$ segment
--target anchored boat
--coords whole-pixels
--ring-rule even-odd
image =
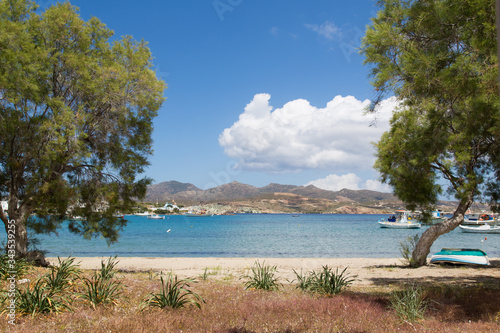
[[[485,225],[477,226],[467,226],[459,225],[461,231],[467,233],[485,233],[500,234],[500,226],[494,226],[486,224]]]
[[[412,218],[411,213],[403,210],[399,210],[386,221],[383,219],[379,220],[378,222],[381,228],[387,228],[408,229],[417,229],[421,227],[421,223],[416,219]]]

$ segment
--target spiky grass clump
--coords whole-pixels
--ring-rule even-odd
[[[413,264],[413,261],[412,254],[419,240],[420,235],[418,234],[413,235],[415,236],[409,236],[404,240],[400,242],[399,250],[403,258],[403,264],[410,266],[414,265]]]
[[[17,293],[17,308],[21,314],[28,314],[34,316],[38,313],[57,313],[63,310],[71,310],[68,297],[65,295],[54,291],[46,285],[44,279],[38,279],[32,288],[29,286],[23,290]]]
[[[144,302],[146,306],[162,308],[160,309],[169,308],[176,309],[184,307],[188,304],[191,304],[201,309],[201,303],[205,302],[201,296],[189,289],[189,283],[196,281],[189,279],[183,279],[179,280],[177,276],[169,273],[164,281],[163,276],[160,277],[161,281],[161,289],[159,293],[154,294],[150,294],[150,298]]]
[[[47,274],[44,278],[46,286],[54,293],[64,293],[68,288],[74,284],[74,281],[80,278],[81,271],[78,267],[78,265],[74,263],[75,258],[68,257],[67,259],[60,261],[62,260],[58,257],[59,266],[51,268],[51,272]]]
[[[82,298],[89,302],[94,309],[100,304],[106,305],[107,304],[116,304],[116,299],[122,292],[122,283],[114,278],[116,272],[114,269],[117,263],[116,257],[110,257],[107,262],[101,261],[101,270],[95,272],[91,278],[84,278],[83,281],[85,285],[85,290],[81,295]]]
[[[401,321],[406,322],[414,322],[419,320],[424,319],[424,314],[427,307],[427,303],[425,299],[426,294],[422,288],[418,286],[414,285],[409,285],[404,289],[400,291],[396,291],[391,294],[390,303],[390,307],[395,311],[397,316]]]
[[[318,272],[312,271],[304,275],[301,270],[300,274],[295,271],[298,283],[297,288],[306,291],[329,296],[332,296],[340,293],[353,282],[354,279],[346,272],[347,267],[339,273],[338,267],[334,272],[332,268],[323,265],[322,271]]]
[[[4,280],[11,276],[9,272],[16,272],[16,278],[20,278],[24,276],[33,266],[25,259],[14,259],[5,253],[0,256],[0,280]]]
[[[246,289],[252,288],[270,291],[279,289],[281,285],[279,282],[279,278],[275,276],[277,269],[277,265],[273,266],[265,265],[265,261],[261,264],[257,260],[251,268],[252,274],[243,276],[241,277],[249,280],[244,284]]]
[[[80,271],[78,265],[74,264],[74,258],[69,258],[61,261],[58,257],[59,266],[51,268],[51,272],[37,279],[33,286],[29,285],[23,289],[17,291],[17,306],[21,314],[29,314],[33,316],[38,313],[57,313],[63,310],[71,310],[70,304],[71,298],[69,294],[69,288],[75,280],[79,278]]]

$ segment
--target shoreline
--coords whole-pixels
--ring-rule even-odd
[[[281,278],[283,283],[296,279],[295,271],[300,273],[301,269],[304,273],[314,270],[318,271],[325,265],[341,272],[345,268],[350,277],[354,277],[353,286],[383,286],[406,282],[431,282],[468,284],[489,282],[496,279],[496,284],[500,278],[500,258],[490,258],[491,266],[452,266],[430,265],[414,269],[408,268],[404,266],[401,258],[243,258],[193,257],[156,257],[118,257],[117,270],[128,272],[153,272],[157,274],[171,272],[182,278],[197,278],[206,273],[216,278],[233,277],[237,279],[248,272],[256,261],[272,266],[277,266],[277,275]],[[100,269],[102,260],[106,261],[109,257],[75,257],[75,263],[79,264],[81,269]],[[47,257],[51,265],[55,265],[59,262],[56,257]]]

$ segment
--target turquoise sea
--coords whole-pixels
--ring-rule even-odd
[[[421,233],[427,228],[407,230],[380,228],[377,223],[379,219],[388,215],[301,215],[297,217],[285,214],[243,214],[230,216],[196,217],[168,216],[163,220],[154,220],[139,216],[126,216],[128,224],[121,233],[118,243],[108,246],[104,239],[85,240],[80,236],[72,234],[65,228],[59,230],[58,235],[37,235],[41,243],[38,247],[47,251],[47,256],[99,257],[103,256],[166,257],[243,257],[338,258],[388,258],[401,257],[399,250],[399,243],[411,235]],[[443,247],[479,248],[485,251],[489,257],[500,257],[500,234],[468,234],[455,230],[438,238],[431,250],[431,254],[437,252]],[[4,229],[0,234],[2,243],[6,238]]]

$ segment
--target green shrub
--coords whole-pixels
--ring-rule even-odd
[[[122,286],[121,282],[114,279],[116,272],[113,268],[117,265],[116,257],[110,257],[106,263],[101,259],[101,267],[100,271],[96,271],[91,278],[82,278],[85,285],[85,291],[81,293],[81,297],[89,302],[95,310],[96,305],[102,304],[104,305],[112,303],[112,304],[116,304],[116,298],[122,293]]]
[[[152,307],[158,307],[162,309],[167,308],[177,309],[183,307],[188,304],[192,304],[201,309],[201,303],[205,303],[201,296],[191,290],[186,289],[190,287],[188,283],[193,282],[195,280],[185,279],[178,280],[177,276],[170,273],[166,277],[166,281],[161,276],[161,293],[151,294],[148,300],[145,301],[145,305]]]
[[[31,289],[29,285],[22,290],[17,292],[16,303],[17,301],[17,308],[21,314],[29,314],[33,316],[38,313],[56,313],[62,310],[70,310],[68,297],[61,293],[55,291],[48,287],[44,278],[43,277],[38,279]]]
[[[298,283],[297,288],[305,291],[317,293],[324,295],[332,296],[342,292],[347,287],[351,284],[354,279],[350,277],[345,268],[340,274],[337,267],[335,271],[327,266],[323,266],[323,270],[319,272],[312,271],[305,275],[301,272],[300,274],[295,271]]]
[[[251,268],[252,274],[241,276],[249,280],[245,284],[245,288],[248,289],[250,288],[266,290],[278,290],[281,285],[278,281],[280,280],[274,275],[277,271],[277,266],[273,266],[265,265],[264,261],[262,265],[257,260]]]
[[[59,266],[51,268],[51,272],[37,279],[31,288],[30,284],[26,287],[17,291],[17,305],[21,314],[29,314],[33,316],[38,313],[56,313],[65,310],[71,310],[69,305],[70,301],[70,297],[68,294],[68,288],[73,284],[74,280],[79,278],[80,271],[74,263],[75,258],[69,258],[62,261],[58,256]]]
[[[95,310],[96,305],[103,304],[109,304],[111,303],[116,304],[116,298],[121,294],[121,290],[122,286],[120,282],[115,280],[103,278],[103,277],[96,273],[90,278],[84,278],[85,290],[81,295],[81,297],[89,302]]]
[[[297,273],[294,269],[293,271],[296,276],[298,282],[297,287],[297,288],[302,290],[303,291],[308,291],[312,284],[313,280],[313,274],[310,273],[306,274],[303,273],[302,268],[300,273]]]
[[[15,259],[15,260],[10,257],[5,253],[0,256],[0,280],[4,280],[11,276],[11,273],[7,272],[15,272],[16,276],[16,279],[18,279],[25,275],[32,267],[32,266],[27,260],[23,259]]]
[[[420,235],[418,234],[413,235],[415,236],[409,236],[404,240],[400,242],[400,252],[403,258],[403,263],[409,266],[412,266],[413,261],[412,254],[413,250],[414,252],[415,247],[419,240]]]
[[[101,269],[99,273],[102,278],[108,280],[113,278],[116,273],[115,267],[118,263],[120,261],[117,261],[117,256],[116,256],[108,258],[106,264],[102,259],[101,262]]]
[[[396,314],[401,321],[406,322],[404,321],[414,322],[420,319],[424,319],[424,314],[427,307],[427,303],[425,299],[426,294],[421,287],[411,285],[400,291],[396,291],[391,294],[390,302],[390,306],[396,313]]]
[[[57,293],[61,293],[65,292],[68,287],[72,285],[74,281],[80,277],[81,271],[78,267],[78,265],[74,263],[75,258],[69,257],[63,261],[58,257],[59,266],[51,268],[51,272],[44,277],[46,285],[52,292]]]

